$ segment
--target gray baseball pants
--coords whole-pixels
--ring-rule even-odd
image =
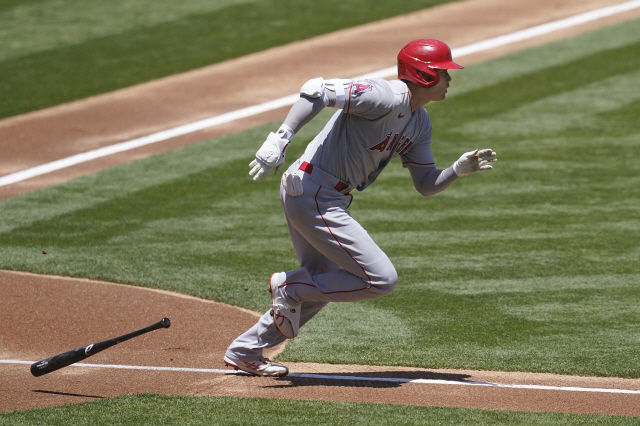
[[[381,297],[391,292],[397,281],[397,273],[390,260],[358,222],[352,218],[348,210],[353,196],[333,189],[336,178],[328,175],[317,168],[311,173],[299,170],[300,160],[290,166],[288,173],[298,173],[302,179],[304,193],[296,197],[289,196],[282,187],[280,195],[293,245],[301,266],[298,270],[287,271],[284,292],[290,304],[301,304],[300,323],[301,327],[320,311],[328,302],[353,302]],[[253,327],[233,341],[227,350],[227,355],[233,358],[251,361],[262,357],[262,350],[280,343],[286,339],[277,329],[268,310]]]

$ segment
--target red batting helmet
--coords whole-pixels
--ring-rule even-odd
[[[399,79],[409,80],[420,86],[425,87],[433,86],[439,82],[439,75],[434,69],[462,69],[463,67],[453,62],[450,48],[444,43],[440,41],[431,39],[418,39],[409,43],[401,49],[398,55],[398,73]],[[432,76],[430,80],[426,80],[420,71]]]

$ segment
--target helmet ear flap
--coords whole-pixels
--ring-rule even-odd
[[[419,69],[410,65],[404,64],[400,61],[398,62],[399,74],[399,78],[410,81],[422,87],[430,87],[438,84],[440,77],[437,71],[427,67],[423,69]]]
[[[423,87],[430,87],[435,85],[439,83],[440,79],[440,75],[434,70],[430,68],[427,68],[423,70],[418,70],[418,72],[423,74],[422,78],[425,83],[427,84]]]

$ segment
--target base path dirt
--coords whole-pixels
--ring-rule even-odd
[[[147,392],[175,395],[218,395],[342,401],[353,401],[494,409],[640,415],[640,379],[579,377],[543,374],[342,365],[289,363],[290,376],[283,378],[258,378],[237,374],[222,364],[225,349],[233,338],[255,323],[258,314],[223,304],[157,290],[101,282],[4,271],[0,271],[0,323],[6,325],[0,334],[0,411],[21,410]],[[110,339],[155,323],[165,316],[171,319],[172,327],[154,331],[101,352],[78,364],[36,378],[30,374],[30,363],[89,344]],[[501,387],[495,385],[532,385],[600,389],[596,392],[561,389],[525,389]],[[140,369],[86,367],[81,364],[113,365],[120,367],[145,367]],[[637,391],[629,394],[610,393],[610,388]],[[266,355],[271,356],[281,348],[276,348]],[[474,386],[464,385],[471,382],[483,384]]]
[[[291,375],[281,379],[249,377],[223,372],[222,356],[230,341],[257,321],[258,314],[231,306],[161,291],[92,281],[0,271],[0,380],[0,411],[29,409],[143,392],[174,394],[250,396],[298,399],[355,401],[518,410],[640,415],[640,394],[464,385],[458,382],[474,382],[588,388],[640,390],[640,380],[562,376],[546,374],[436,370],[390,367],[290,364]],[[393,66],[398,49],[412,38],[438,38],[456,47],[620,2],[593,0],[467,0],[319,37],[100,96],[0,121],[0,176],[66,157],[298,92],[305,80],[314,77],[350,77]],[[285,108],[90,162],[0,188],[0,199],[65,181],[134,159],[285,117]],[[171,368],[167,370],[69,367],[35,379],[29,372],[29,363],[81,346],[115,337],[159,321],[164,315],[172,319],[172,328],[158,330],[109,349],[90,358],[84,363]],[[464,65],[639,16],[638,10],[463,58]],[[394,379],[440,380],[444,382],[405,382]],[[335,377],[353,375],[353,381]]]

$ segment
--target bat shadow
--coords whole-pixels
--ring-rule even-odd
[[[60,392],[53,391],[39,390],[33,390],[32,392],[36,393],[53,394],[53,395],[68,396],[80,397],[87,398],[102,399],[105,397],[101,396],[89,395]]]

